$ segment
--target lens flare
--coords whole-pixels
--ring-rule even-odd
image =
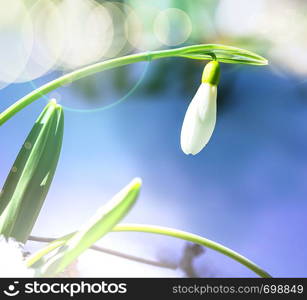
[[[160,47],[162,43],[156,37],[153,33],[154,22],[156,17],[159,13],[159,11],[156,7],[145,4],[141,4],[134,8],[128,15],[126,19],[126,35],[129,42],[136,48],[143,51],[156,49]]]
[[[154,24],[154,31],[157,38],[164,44],[170,46],[174,46],[185,42],[189,37],[192,31],[192,24],[190,18],[187,13],[182,10],[175,8],[170,8],[160,12],[156,18]]]
[[[22,1],[10,1],[0,0],[0,7],[5,7],[5,10],[0,10],[0,25],[1,29],[0,40],[1,47],[0,54],[0,89],[15,81],[25,68],[31,53],[33,42],[33,38],[32,23],[26,8]]]
[[[60,66],[64,69],[72,69],[92,63],[102,58],[109,48],[112,42],[113,36],[113,27],[112,20],[106,8],[90,0],[65,0],[59,4],[59,10],[61,18],[64,22],[62,30],[63,30],[65,39],[65,48],[60,57]]]
[[[126,33],[126,19],[128,14],[132,11],[131,7],[123,3],[117,2],[103,2],[102,5],[108,12],[112,20],[113,25],[113,39],[111,44],[109,48],[103,56],[106,58],[110,58],[122,55],[128,54],[132,49],[127,40]]]
[[[56,4],[49,0],[38,0],[29,10],[29,16],[32,20],[33,40],[33,45],[30,57],[22,73],[18,77],[15,82],[29,81],[38,78],[45,74],[56,66],[59,57],[64,47],[64,40],[61,34],[61,29],[62,21],[59,15]]]

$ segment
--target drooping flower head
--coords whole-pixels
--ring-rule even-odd
[[[214,129],[216,121],[216,110],[217,88],[220,76],[220,67],[218,61],[210,61],[205,67],[203,73],[201,84],[190,104],[185,115],[181,132],[181,147],[184,153],[194,155],[200,152],[206,145],[209,141]]]

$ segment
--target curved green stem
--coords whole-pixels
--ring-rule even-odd
[[[242,264],[260,276],[264,278],[269,278],[272,276],[269,274],[254,263],[248,259],[236,252],[220,244],[210,240],[194,234],[187,232],[166,227],[156,226],[152,225],[134,224],[118,224],[111,230],[117,232],[129,231],[136,232],[141,232],[157,234],[169,236],[177,238],[198,244],[205,247],[210,248],[227,256],[233,259]]]
[[[128,254],[111,249],[93,245],[89,248],[102,253],[108,254],[136,262],[154,266],[164,268],[175,270],[178,266],[174,264],[151,260]],[[35,236],[30,236],[28,241],[40,242],[45,243],[49,243],[48,245],[37,252],[33,255],[27,258],[26,262],[29,267],[33,266],[38,260],[49,253],[53,250],[65,244],[67,239],[56,240],[55,238],[50,238]]]
[[[254,263],[240,254],[218,243],[197,235],[187,232],[179,230],[166,227],[152,225],[140,224],[118,224],[110,231],[115,232],[139,232],[150,233],[168,236],[177,238],[194,243],[198,244],[205,247],[212,249],[225,255],[235,260],[248,268],[254,272],[261,277],[265,278],[269,278],[272,276]],[[52,239],[52,242],[45,247],[34,254],[27,259],[27,264],[30,268],[34,264],[38,262],[41,258],[49,253],[55,249],[64,245],[76,232],[74,232],[67,235],[56,240]],[[33,237],[29,238],[33,240]]]
[[[96,73],[106,70],[134,63],[138,62],[170,57],[182,57],[194,59],[212,59],[213,56],[219,61],[227,63],[234,63],[256,65],[265,65],[268,63],[266,59],[252,52],[246,50],[228,46],[212,44],[205,45],[196,45],[179,48],[135,54],[108,60],[91,65],[82,68],[67,74],[45,84],[39,88],[33,91],[16,102],[0,114],[0,126],[21,110],[44,95],[64,85]]]

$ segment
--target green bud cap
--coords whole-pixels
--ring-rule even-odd
[[[213,85],[218,85],[220,78],[220,66],[218,62],[218,61],[213,60],[215,61],[211,61],[205,66],[202,77],[202,83],[209,83]]]

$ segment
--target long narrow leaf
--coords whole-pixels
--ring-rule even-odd
[[[139,194],[141,183],[140,179],[134,179],[133,181],[117,194],[105,205],[78,231],[62,245],[54,255],[40,268],[40,276],[53,276],[61,272],[81,254],[103,236],[107,233],[124,217],[134,204]]]
[[[45,246],[31,255],[26,259],[26,263],[28,267],[34,267],[32,266],[37,265],[41,266],[42,265],[44,261],[44,257],[56,249],[64,245],[75,233],[75,232],[68,234],[57,239],[49,243]]]
[[[253,52],[243,49],[235,47],[217,44],[208,44],[204,45],[197,45],[180,48],[178,55],[184,57],[194,59],[211,59],[213,58],[221,62],[234,64],[236,63],[240,64],[261,65],[267,65],[268,61],[263,57]]]
[[[42,206],[48,191],[54,175],[58,161],[62,143],[64,123],[63,109],[52,100],[45,108],[35,123],[30,133],[26,139],[19,153],[7,178],[0,196],[0,233],[8,237],[13,237],[22,242],[26,241],[34,225]]]

